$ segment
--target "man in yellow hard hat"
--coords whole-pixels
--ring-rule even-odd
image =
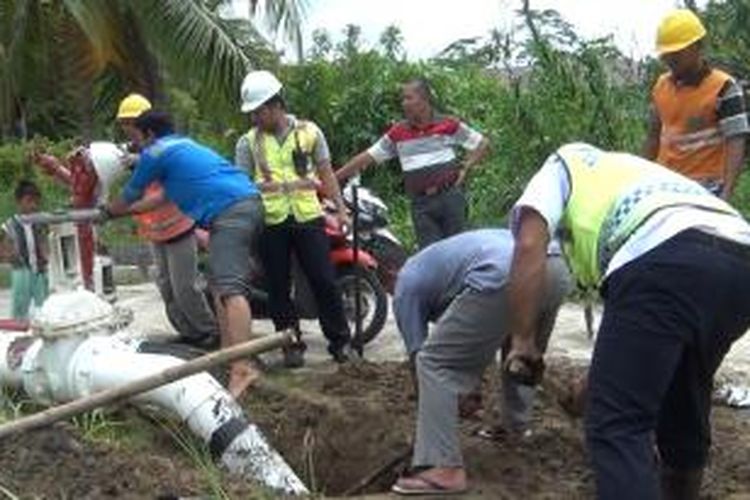
[[[703,57],[703,45],[706,31],[699,18],[689,9],[678,9],[671,12],[662,20],[657,33],[657,53],[670,70],[659,77],[653,89],[648,138],[643,148],[643,155],[697,181],[724,199],[729,199],[735,187],[745,157],[745,137],[749,130],[742,88],[729,74],[711,67]]]
[[[153,182],[146,189],[143,198],[130,207],[138,227],[139,235],[150,242],[157,272],[156,283],[165,305],[167,317],[180,336],[180,341],[198,347],[210,348],[218,346],[219,340],[215,318],[203,294],[197,285],[197,245],[194,231],[195,225],[194,221],[182,213],[177,206],[166,198],[162,186],[157,182]],[[151,102],[140,94],[130,94],[121,101],[117,115],[118,123],[136,150],[141,148],[135,123],[135,119],[151,109]]]

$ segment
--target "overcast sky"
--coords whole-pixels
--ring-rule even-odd
[[[307,16],[304,25],[305,47],[309,49],[312,31],[320,27],[329,31],[334,39],[339,39],[346,24],[355,24],[361,27],[364,40],[371,45],[376,44],[380,34],[389,24],[395,24],[402,30],[406,50],[410,59],[428,58],[435,55],[452,42],[462,38],[486,35],[493,28],[509,28],[516,10],[523,4],[520,0],[308,0]],[[531,0],[531,8],[540,10],[550,8],[558,10],[584,37],[595,37],[613,34],[617,45],[628,55],[643,56],[652,52],[656,27],[662,16],[672,8],[683,3],[677,0]],[[247,12],[246,0],[235,0],[238,11]],[[699,0],[698,5],[707,3]]]

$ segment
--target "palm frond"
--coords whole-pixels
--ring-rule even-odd
[[[102,2],[98,0],[63,0],[67,13],[74,18],[80,31],[84,33],[90,45],[89,62],[94,64],[97,70],[101,72],[107,64],[122,62],[117,60],[119,55],[116,49],[116,42],[114,37],[120,30],[118,24],[118,12],[119,2],[114,1]]]
[[[135,12],[143,29],[143,33],[160,64],[164,65],[171,77],[186,81],[197,80],[202,88],[207,90],[215,97],[229,101],[235,99],[241,80],[251,66],[251,61],[229,33],[227,27],[217,15],[207,9],[201,2],[178,0],[142,0],[140,8]]]
[[[255,0],[250,0],[249,4],[251,17],[257,17],[261,14],[265,21],[268,28],[275,33],[282,32],[294,47],[298,57],[301,59],[303,54],[302,31],[301,29],[308,6],[308,0],[266,0],[262,2]]]

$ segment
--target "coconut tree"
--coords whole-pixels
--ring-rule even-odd
[[[75,128],[77,121],[90,130],[95,109],[111,109],[112,102],[126,90],[137,90],[157,100],[162,99],[165,78],[195,92],[201,99],[222,106],[234,99],[241,78],[249,68],[273,59],[273,47],[251,20],[226,19],[218,13],[232,1],[222,0],[0,0],[0,134],[5,135],[25,135],[27,127],[56,135],[52,127],[65,129],[67,124]],[[306,0],[249,0],[248,13],[252,19],[262,18],[271,32],[282,32],[301,51],[300,24]]]

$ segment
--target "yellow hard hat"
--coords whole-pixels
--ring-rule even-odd
[[[123,99],[120,103],[117,115],[117,119],[129,119],[136,118],[146,111],[150,110],[152,106],[149,100],[140,94],[132,93]]]
[[[702,23],[695,13],[688,9],[676,9],[669,13],[661,22],[658,28],[656,44],[657,52],[661,55],[679,51],[689,46],[702,38],[706,35],[706,31]]]

